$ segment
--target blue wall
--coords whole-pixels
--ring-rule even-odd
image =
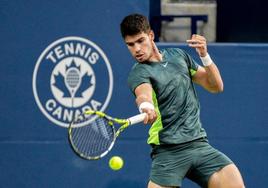
[[[119,187],[138,188],[146,187],[148,175],[150,167],[149,148],[146,144],[148,126],[138,125],[123,133],[111,153],[103,159],[98,161],[86,161],[79,158],[71,151],[67,141],[67,132],[65,126],[57,124],[48,119],[37,104],[34,94],[33,78],[37,63],[43,52],[57,40],[70,36],[76,36],[91,41],[103,51],[111,66],[113,78],[113,87],[111,97],[105,111],[114,116],[128,117],[137,113],[133,97],[128,88],[126,82],[127,74],[133,63],[132,59],[120,36],[119,25],[122,18],[126,15],[133,12],[139,12],[148,15],[148,1],[121,1],[117,0],[103,1],[65,1],[0,1],[0,51],[1,55],[0,70],[1,87],[0,94],[1,101],[0,106],[0,177],[1,187],[22,187],[28,188],[41,187],[95,187],[102,188]],[[230,156],[240,169],[247,187],[264,187],[267,183],[267,170],[268,164],[266,158],[268,151],[267,139],[268,131],[267,126],[268,98],[266,85],[268,81],[267,71],[268,45],[246,44],[209,44],[209,50],[212,57],[220,68],[225,85],[225,91],[218,95],[209,94],[197,86],[202,109],[202,120],[210,139],[211,144]],[[38,79],[36,83],[40,100],[47,96],[53,97],[51,90],[50,79],[54,67],[49,62],[44,60],[37,71]],[[104,65],[99,67],[92,65],[96,77],[95,89],[96,97],[107,93],[108,82],[107,69],[101,56],[96,65]],[[107,165],[109,158],[114,155],[121,155],[125,161],[125,165],[122,170],[115,172],[111,171]],[[172,46],[178,46],[186,50],[198,60],[195,51],[182,44],[157,44],[161,47]],[[196,187],[187,180],[183,183],[185,188]],[[91,46],[93,51],[102,56],[97,49]],[[79,106],[68,110],[79,110]],[[65,59],[61,58],[54,66]]]

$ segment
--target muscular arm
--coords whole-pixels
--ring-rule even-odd
[[[137,106],[139,106],[144,102],[148,102],[152,104],[153,104],[152,98],[152,94],[153,90],[151,85],[147,83],[144,83],[140,85],[135,89],[136,101]],[[145,124],[150,123],[150,124],[154,122],[156,120],[157,116],[157,115],[154,109],[147,108],[143,108],[142,111],[148,114],[144,121]]]
[[[198,84],[200,85],[207,90],[212,93],[216,93],[224,91],[223,90],[223,82],[219,71],[217,67],[213,62],[211,65],[205,67],[199,66],[197,71],[193,77],[193,81]]]
[[[151,85],[147,83],[144,83],[140,85],[135,89],[136,101],[137,106],[138,106],[143,102],[148,102],[153,103],[152,98],[152,89]]]

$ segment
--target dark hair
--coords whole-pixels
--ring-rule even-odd
[[[121,33],[122,37],[124,38],[128,35],[134,35],[138,34],[142,32],[148,33],[151,30],[149,22],[147,18],[147,17],[144,16],[139,14],[133,14],[126,16],[122,21],[120,25]]]

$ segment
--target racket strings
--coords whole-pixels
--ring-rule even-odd
[[[85,157],[95,157],[100,156],[108,150],[112,145],[114,141],[115,137],[114,129],[112,125],[109,125],[109,121],[104,118],[97,118],[89,124],[86,125],[81,127],[73,127],[71,132],[71,136],[72,144],[75,148],[79,154]],[[73,124],[77,124],[79,122],[77,122]]]
[[[69,87],[71,88],[75,88],[79,85],[80,79],[80,74],[79,70],[75,68],[71,68],[67,73],[66,77],[66,81]]]

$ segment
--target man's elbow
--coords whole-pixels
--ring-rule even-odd
[[[212,93],[220,93],[224,91],[224,85],[222,84],[218,84],[220,85],[217,85],[209,89],[211,90],[208,90]]]

